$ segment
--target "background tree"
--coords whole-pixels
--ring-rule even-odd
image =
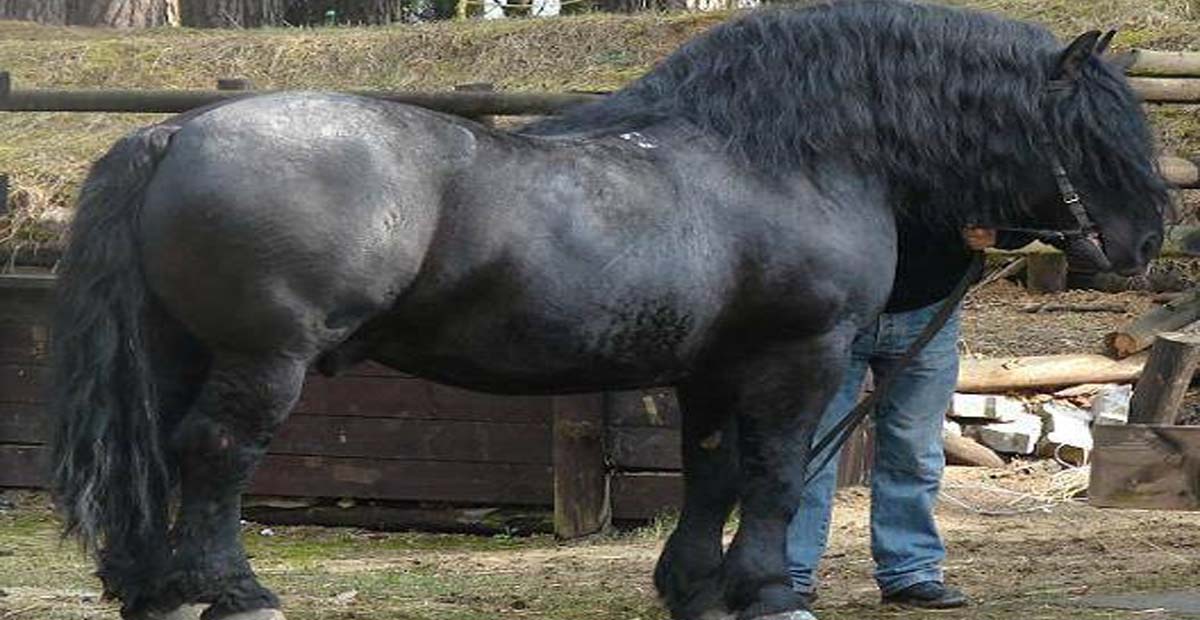
[[[181,25],[192,27],[213,28],[246,28],[266,26],[284,25],[287,0],[180,0]]]
[[[0,19],[33,21],[38,23],[60,25],[66,23],[67,11],[66,0],[0,0]]]
[[[92,26],[121,27],[125,28],[162,26],[171,23],[171,10],[174,3],[170,0],[69,0],[67,19],[70,24]]]
[[[338,24],[387,24],[404,19],[411,3],[407,0],[290,0],[285,21],[294,25],[325,25],[328,12],[333,11],[333,21]]]

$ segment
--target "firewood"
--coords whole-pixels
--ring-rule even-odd
[[[1011,391],[1052,388],[1088,383],[1126,383],[1134,380],[1140,375],[1147,356],[1143,354],[1120,360],[1114,360],[1104,355],[1092,354],[1066,354],[1043,356],[978,359],[963,359],[960,364],[957,391],[968,393],[1001,393]]]
[[[1119,358],[1126,357],[1151,346],[1156,335],[1165,332],[1176,331],[1200,319],[1200,290],[1194,289],[1186,294],[1160,307],[1153,309],[1116,331],[1109,334],[1106,339],[1107,346],[1112,354]]]

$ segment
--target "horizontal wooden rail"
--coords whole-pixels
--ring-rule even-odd
[[[1165,103],[1200,104],[1200,79],[1188,78],[1146,77],[1132,77],[1127,79],[1135,92],[1147,103]]]
[[[1164,178],[1174,186],[1183,189],[1200,189],[1200,157],[1185,158],[1172,156],[1163,156],[1159,161],[1161,171]]]
[[[178,113],[226,100],[280,91],[156,90],[14,90],[0,97],[0,111],[151,113]],[[601,95],[576,93],[417,92],[372,91],[350,91],[355,94],[420,106],[451,114],[469,117],[489,115],[553,115],[569,107],[597,99]]]
[[[1129,67],[1126,72],[1131,75],[1169,77],[1200,77],[1200,52],[1180,52],[1134,49],[1120,55],[1125,65]]]
[[[226,100],[279,91],[159,90],[69,90],[41,89],[4,91],[4,81],[0,81],[0,111],[28,112],[159,113],[178,113]],[[572,106],[596,100],[604,95],[595,93],[429,92],[412,92],[359,90],[350,93],[415,105],[461,116],[552,115]],[[1185,103],[1200,104],[1200,79],[1130,77],[1131,86],[1149,103]]]

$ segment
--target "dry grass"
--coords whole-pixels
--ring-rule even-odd
[[[254,31],[201,31],[181,29],[152,29],[133,33],[0,22],[0,66],[11,73],[17,88],[211,88],[218,77],[245,77],[261,88],[347,89],[358,88],[438,90],[469,82],[488,81],[505,90],[597,90],[618,88],[686,40],[721,20],[726,15],[646,14],[633,16],[589,15],[552,19],[405,25],[365,28],[269,29]],[[64,208],[69,208],[87,166],[118,136],[154,116],[26,113],[0,116],[0,170],[12,174],[16,209],[0,222],[0,242],[56,243]],[[1117,45],[1171,49],[1200,48],[1200,1],[1183,0],[947,0],[952,4],[978,7],[1044,23],[1064,36],[1095,27],[1121,27]],[[1195,108],[1171,107],[1154,111],[1167,149],[1200,152],[1200,115]]]

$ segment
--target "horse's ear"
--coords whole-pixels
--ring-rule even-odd
[[[1103,56],[1107,51],[1113,39],[1117,33],[1117,30],[1113,29],[1106,32],[1100,39],[1095,48],[1094,54],[1098,56]]]
[[[1051,74],[1051,79],[1055,81],[1073,81],[1078,78],[1085,63],[1093,54],[1102,35],[1097,29],[1079,36],[1060,54],[1055,68]]]

